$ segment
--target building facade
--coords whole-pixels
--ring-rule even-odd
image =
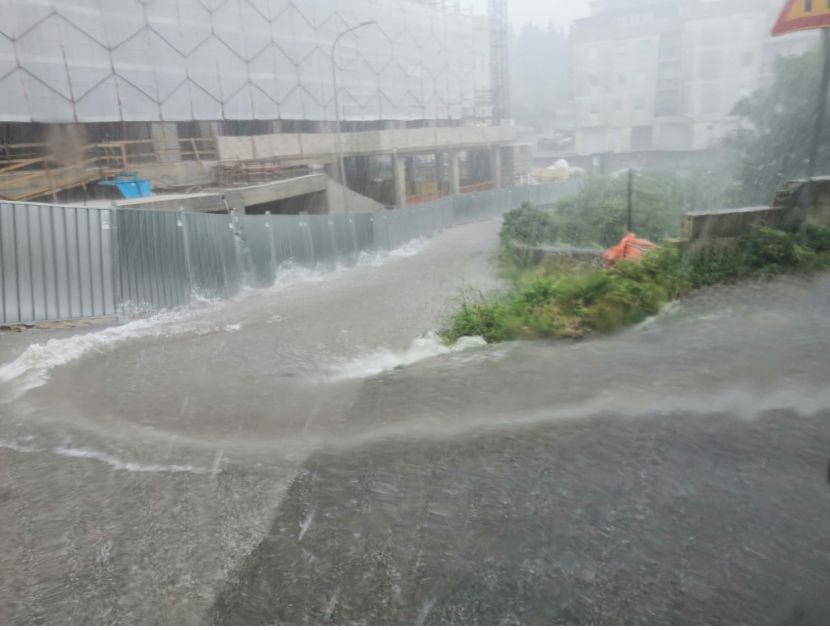
[[[0,31],[0,122],[82,123],[141,121],[206,121],[335,120],[334,80],[342,90],[342,119],[346,121],[409,120],[456,120],[475,115],[474,17],[412,0],[79,0],[3,0]],[[343,31],[369,20],[371,24],[343,38],[338,46],[336,78],[332,71],[332,44]]]
[[[266,181],[325,170],[334,179],[386,205],[401,206],[412,200],[500,183],[502,175],[501,151],[515,139],[511,131],[493,127],[490,21],[454,3],[441,0],[0,0],[0,198],[13,200],[85,198],[103,176],[136,171],[162,189]],[[418,179],[424,156],[428,156],[430,175]]]
[[[803,53],[818,42],[818,34],[809,32],[773,39],[768,34],[782,7],[780,0],[600,0],[592,4],[593,15],[576,23],[572,35],[573,77],[576,152],[583,155],[613,152],[660,151],[699,151],[715,148],[737,124],[731,113],[736,103],[770,80],[777,55]]]

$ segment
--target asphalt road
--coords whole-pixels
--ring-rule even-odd
[[[74,333],[0,337],[0,621],[8,623],[670,623],[830,623],[830,387],[830,276],[788,278],[703,291],[645,324],[615,337],[572,344],[523,343],[448,352],[428,337],[412,341],[439,323],[454,295],[467,286],[497,286],[490,262],[498,226],[494,223],[449,230],[412,255],[148,324]]]

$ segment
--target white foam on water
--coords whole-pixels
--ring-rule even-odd
[[[333,267],[306,267],[290,261],[281,265],[277,272],[274,284],[267,291],[282,290],[299,284],[323,282],[334,279],[349,270],[364,267],[380,267],[395,259],[412,257],[421,253],[428,242],[428,238],[419,238],[408,242],[395,250],[387,251],[361,251],[354,265],[347,265],[339,263]],[[248,293],[256,293],[258,290],[252,290]]]
[[[113,470],[137,473],[185,473],[203,475],[214,474],[214,471],[203,468],[187,465],[149,464],[122,460],[110,454],[94,450],[72,447],[67,445],[52,449],[52,453],[69,458],[85,459],[97,461],[109,465]]]
[[[761,391],[752,388],[736,387],[723,388],[706,396],[657,396],[650,400],[626,400],[617,393],[609,393],[590,399],[559,406],[522,412],[514,410],[491,414],[480,410],[472,415],[456,414],[452,423],[440,415],[418,413],[398,422],[376,425],[363,432],[357,431],[350,435],[338,435],[337,439],[324,444],[328,450],[347,450],[369,444],[400,440],[433,442],[485,431],[514,430],[531,427],[573,422],[600,417],[612,417],[621,422],[657,416],[716,416],[748,423],[754,422],[773,412],[789,412],[801,418],[812,418],[830,411],[830,387],[806,387],[794,388],[789,387]]]
[[[383,265],[394,259],[413,257],[421,253],[428,243],[428,239],[425,237],[412,240],[406,243],[397,249],[389,251],[367,252],[361,252],[357,264],[358,267],[378,267]]]
[[[487,342],[481,337],[465,337],[450,345],[444,344],[439,335],[433,331],[417,339],[406,349],[398,352],[386,349],[375,351],[340,364],[334,369],[334,373],[328,380],[335,382],[350,380],[357,380],[381,374],[398,368],[410,366],[428,359],[481,347],[486,346]]]
[[[68,444],[49,449],[38,448],[28,443],[0,441],[0,449],[9,450],[24,454],[43,453],[49,453],[67,458],[93,460],[110,466],[113,470],[134,473],[163,473],[204,475],[213,474],[218,472],[197,466],[174,464],[152,464],[126,460],[121,459],[113,455],[97,450],[72,447]]]
[[[0,389],[0,398],[8,402],[31,390],[47,383],[51,370],[95,353],[102,353],[133,340],[144,338],[179,336],[186,334],[206,334],[214,330],[204,323],[193,320],[197,312],[186,310],[165,311],[145,319],[139,319],[86,334],[51,339],[43,343],[32,344],[13,361],[0,366],[0,385],[7,386]]]
[[[160,312],[145,318],[139,317],[146,312],[135,306],[131,308],[138,317],[125,323],[87,334],[51,339],[44,343],[34,343],[12,362],[0,366],[0,401],[9,402],[46,383],[52,370],[94,353],[103,353],[125,343],[136,339],[216,332],[239,332],[243,326],[242,322],[225,325],[211,326],[196,318],[202,319],[208,308],[217,309],[222,307],[223,301],[194,296],[194,306]],[[281,267],[273,287],[265,291],[280,290],[300,283],[321,282],[332,279],[351,268],[341,265],[329,270],[302,267],[288,263]],[[394,251],[360,254],[357,266],[379,266],[391,259],[414,256],[421,252],[427,241],[424,237],[409,242]],[[235,299],[243,299],[257,290],[245,290]],[[125,314],[132,310],[125,309]]]
[[[40,451],[37,448],[28,443],[22,443],[18,441],[8,441],[0,440],[0,449],[9,450],[22,453],[35,453]]]
[[[339,268],[327,271],[296,265],[292,263],[286,263],[280,267],[276,275],[275,281],[270,290],[280,290],[291,287],[298,284],[321,282],[331,278],[339,273]]]

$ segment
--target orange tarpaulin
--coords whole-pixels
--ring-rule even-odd
[[[606,267],[612,267],[620,261],[623,260],[635,262],[641,260],[644,254],[657,246],[653,243],[645,239],[638,239],[634,233],[628,233],[619,244],[606,250],[603,257],[605,262]]]

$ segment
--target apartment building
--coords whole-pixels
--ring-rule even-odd
[[[576,152],[582,155],[644,151],[700,151],[715,148],[736,125],[732,110],[737,102],[770,80],[777,55],[802,53],[818,43],[818,33],[809,32],[771,39],[769,32],[782,7],[781,0],[598,0],[592,4],[592,16],[576,22],[572,34],[573,80]]]

